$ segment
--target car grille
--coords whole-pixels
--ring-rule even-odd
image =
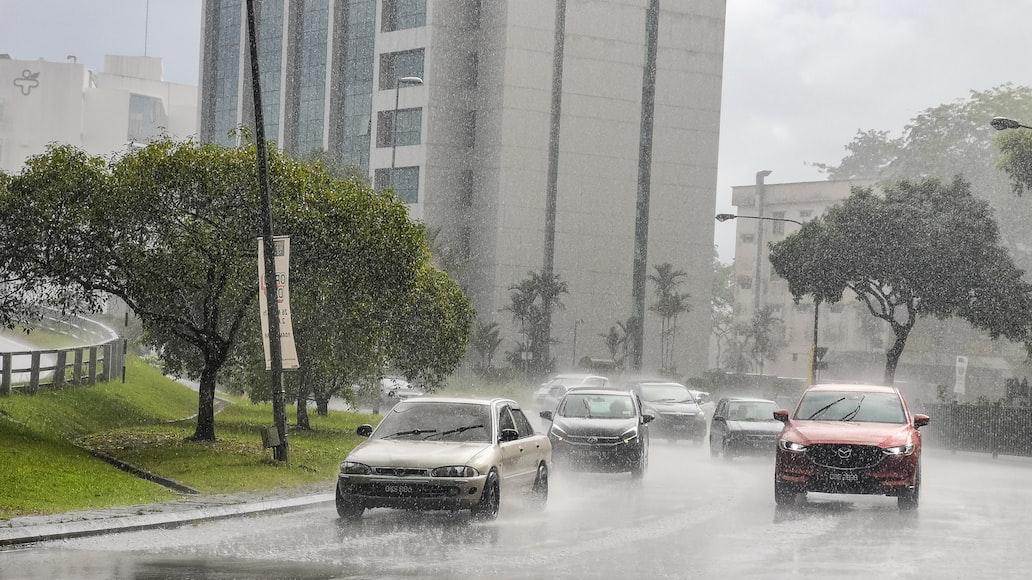
[[[684,423],[696,420],[696,413],[662,412],[659,416],[664,420],[674,422],[680,422]]]
[[[837,469],[861,469],[873,467],[883,459],[884,455],[881,448],[874,446],[842,444],[819,444],[810,446],[808,454],[812,462],[818,466]]]
[[[413,476],[418,477],[425,477],[429,476],[429,470],[424,468],[413,468],[391,467],[376,467],[372,469],[376,475],[383,475],[401,477]]]
[[[621,440],[619,437],[597,436],[584,436],[575,435],[566,437],[566,441],[572,444],[581,445],[595,445],[599,446],[614,445],[618,444]]]
[[[400,498],[412,498],[427,499],[455,497],[459,490],[454,486],[445,486],[427,483],[392,484],[376,483],[363,483],[355,485],[352,489],[352,493],[369,497]]]

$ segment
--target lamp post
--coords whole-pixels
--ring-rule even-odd
[[[994,117],[990,122],[990,124],[994,129],[999,130],[1014,129],[1021,128],[1032,129],[1032,127],[1024,124],[1016,120],[1004,117]]]
[[[413,85],[422,85],[423,81],[420,77],[410,76],[408,77],[401,77],[396,80],[396,95],[394,111],[392,123],[392,137],[391,141],[392,147],[392,156],[391,167],[389,177],[389,187],[393,190],[396,157],[398,116],[399,106],[400,87],[402,84]]]
[[[817,359],[819,316],[819,311],[820,299],[815,296],[814,305],[814,317],[813,336],[809,360],[808,379],[808,384],[814,384]],[[748,216],[726,213],[716,214],[715,219],[720,222],[725,222],[736,218],[776,221],[793,223],[802,226],[803,222],[788,218],[782,218],[768,217],[760,215],[756,216]],[[759,280],[761,250],[758,244],[757,257],[757,280],[753,283],[758,286]],[[756,307],[758,310],[758,292],[757,297]],[[758,173],[758,181],[761,179]]]

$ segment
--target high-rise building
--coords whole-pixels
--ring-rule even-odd
[[[562,369],[585,355],[610,356],[600,335],[631,317],[646,31],[646,0],[256,0],[259,68],[265,135],[282,149],[300,156],[319,148],[342,161],[359,165],[377,187],[393,187],[413,215],[438,232],[435,245],[452,256],[454,275],[472,297],[480,320],[501,325],[504,351],[513,351],[520,330],[512,325],[510,287],[543,267],[557,7],[565,6],[554,269],[570,288],[552,322],[553,354]],[[690,311],[677,317],[674,353],[678,372],[691,375],[706,369],[709,338],[715,196],[724,35],[725,0],[660,3],[646,268],[665,263],[686,273],[681,291],[691,293]],[[241,138],[234,128],[254,122],[245,0],[204,0],[201,90],[201,140],[235,144]],[[660,317],[646,310],[644,369],[659,367]],[[646,308],[653,304],[653,287],[650,283]]]

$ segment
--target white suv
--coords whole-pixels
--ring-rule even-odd
[[[609,388],[610,382],[608,378],[600,375],[586,374],[557,374],[541,385],[535,392],[533,398],[533,405],[541,410],[553,410],[568,390],[575,387],[600,388]]]

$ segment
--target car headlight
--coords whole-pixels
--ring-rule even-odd
[[[909,442],[904,445],[891,447],[883,449],[883,453],[890,456],[904,456],[912,454],[915,448],[914,444]]]
[[[348,461],[343,461],[340,467],[340,473],[344,474],[363,475],[369,475],[372,473],[372,469],[367,465],[361,463]]]
[[[556,438],[560,440],[564,440],[567,436],[567,435],[560,427],[553,425],[550,430],[550,434]]]
[[[479,475],[479,471],[471,466],[461,465],[449,466],[438,467],[431,470],[429,474],[433,477],[476,477]]]
[[[778,443],[779,446],[782,450],[794,452],[805,452],[808,446],[798,443],[785,439],[780,439]]]
[[[639,435],[637,427],[632,427],[634,428],[629,429],[622,434],[621,437],[622,442],[626,444],[634,441],[638,439]]]

